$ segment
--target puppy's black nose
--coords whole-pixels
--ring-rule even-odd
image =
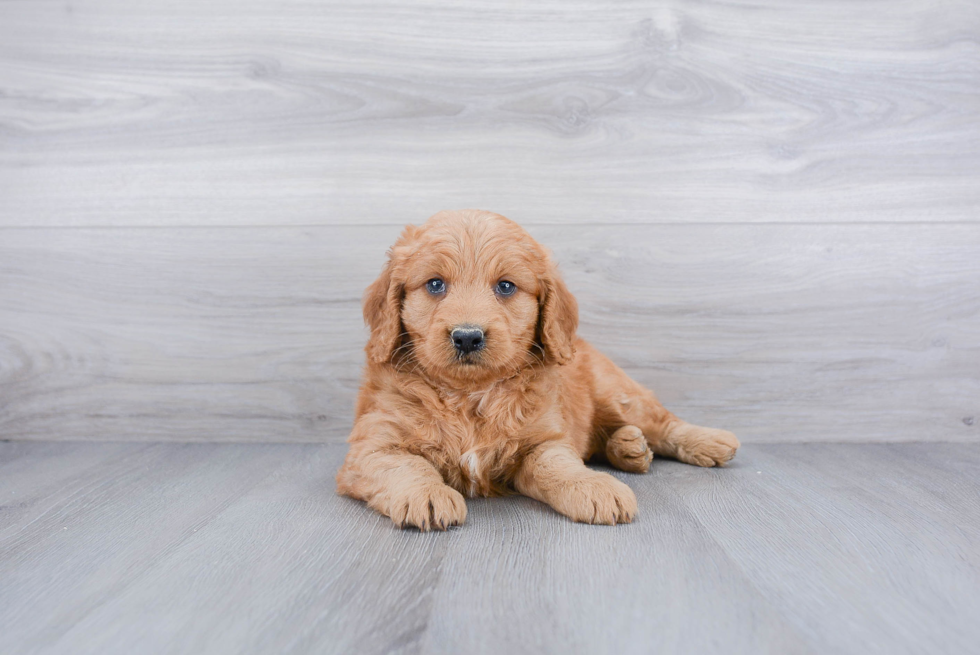
[[[482,329],[472,326],[461,326],[453,329],[451,333],[451,337],[454,345],[458,352],[465,354],[481,350],[485,347],[484,333]]]

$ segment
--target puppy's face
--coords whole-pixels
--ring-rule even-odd
[[[422,231],[418,238],[418,250],[407,267],[401,316],[403,325],[413,346],[415,358],[427,371],[444,377],[477,378],[498,376],[518,368],[532,352],[537,321],[539,285],[531,253],[526,245],[507,237],[502,225],[475,236],[465,231],[433,227]]]
[[[470,382],[489,381],[511,375],[523,367],[563,361],[570,357],[577,317],[575,301],[561,282],[546,252],[520,227],[503,217],[486,212],[465,211],[439,213],[420,228],[409,226],[392,249],[386,269],[365,295],[365,317],[373,331],[367,354],[376,362],[410,363],[421,368],[431,377],[458,385]]]

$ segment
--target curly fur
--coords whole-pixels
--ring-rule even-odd
[[[667,411],[654,396],[577,335],[578,308],[548,253],[517,224],[497,214],[472,210],[440,212],[420,227],[408,226],[393,246],[380,277],[367,288],[362,309],[371,333],[366,349],[367,361],[347,457],[337,476],[338,492],[364,501],[399,525],[429,530],[461,524],[466,518],[465,496],[489,496],[517,492],[539,499],[577,522],[612,524],[632,521],[638,509],[631,488],[606,473],[587,468],[584,462],[596,456],[625,471],[646,472],[654,453],[701,466],[720,466],[732,458],[740,443],[732,433],[688,424]],[[486,334],[486,349],[462,358],[448,336],[454,325],[479,325]],[[436,276],[446,281],[447,291],[436,298],[426,290],[426,282]],[[519,288],[513,296],[501,297],[493,288],[504,278]]]

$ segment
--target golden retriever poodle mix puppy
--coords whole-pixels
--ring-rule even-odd
[[[655,396],[577,335],[578,309],[547,251],[517,224],[497,214],[472,210],[439,212],[420,227],[408,225],[390,251],[381,275],[365,292],[362,311],[371,331],[366,349],[367,361],[347,457],[337,476],[338,492],[363,501],[401,526],[441,530],[464,522],[467,512],[465,498],[518,492],[543,502],[575,521],[611,525],[630,522],[638,512],[633,490],[608,473],[590,469],[584,462],[597,457],[626,472],[645,473],[655,454],[706,467],[721,465],[732,459],[740,443],[731,432],[688,424],[664,408]]]

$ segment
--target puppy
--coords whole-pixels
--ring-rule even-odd
[[[518,492],[545,503],[574,521],[609,525],[631,522],[638,510],[633,490],[609,474],[587,468],[584,461],[601,457],[623,471],[646,473],[654,454],[705,467],[721,465],[733,458],[740,441],[730,432],[687,424],[665,409],[657,398],[577,335],[578,308],[547,252],[517,224],[494,213],[471,210],[439,212],[420,227],[407,226],[391,250],[381,275],[365,292],[362,311],[371,332],[366,348],[367,362],[347,457],[337,476],[338,492],[364,502],[402,527],[413,526],[423,531],[462,524],[468,514],[464,497],[489,496]]]

